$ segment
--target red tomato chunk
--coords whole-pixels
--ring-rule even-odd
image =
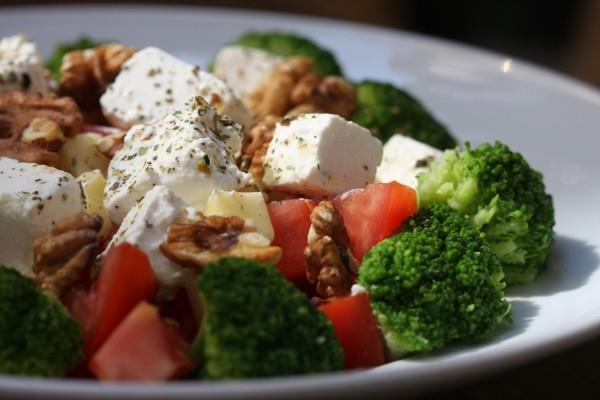
[[[380,333],[370,305],[368,293],[360,293],[356,295],[334,299],[330,302],[320,306],[320,310],[330,319],[334,327],[335,333],[344,350],[344,369],[364,368],[373,367],[383,364],[385,360]]]
[[[359,262],[363,260],[364,255],[376,244],[393,234],[400,226],[404,220],[413,215],[417,210],[417,196],[414,189],[396,182],[381,184],[369,184],[363,189],[352,190],[336,197],[333,202],[342,216],[351,244],[352,252]]]
[[[93,355],[126,315],[142,300],[151,300],[154,296],[158,286],[156,278],[146,255],[135,247],[129,244],[122,244],[112,248],[105,257],[98,279],[87,294],[73,293],[66,303],[76,319],[81,323],[84,333],[85,352],[89,356]]]
[[[99,379],[107,381],[164,381],[180,377],[191,371],[194,366],[189,354],[189,345],[178,335],[160,318],[157,308],[144,301],[142,301],[133,309],[111,334],[89,363],[89,369]]]
[[[306,272],[306,263],[304,255],[304,250],[307,244],[308,233],[310,226],[310,214],[314,206],[314,202],[310,200],[300,199],[294,199],[290,200],[275,201],[268,204],[268,208],[269,214],[274,231],[274,238],[273,245],[281,247],[283,252],[282,257],[277,266],[281,273],[290,281],[295,281],[305,276]]]

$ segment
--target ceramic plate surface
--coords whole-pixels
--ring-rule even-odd
[[[0,9],[0,36],[21,32],[35,39],[45,56],[49,54],[55,43],[74,39],[85,32],[95,38],[117,40],[140,48],[150,45],[157,46],[190,62],[205,66],[219,47],[247,30],[277,29],[301,33],[334,50],[349,78],[356,79],[369,78],[392,81],[414,93],[463,141],[468,140],[475,144],[500,139],[525,155],[531,164],[543,172],[548,190],[554,196],[557,220],[555,241],[549,268],[533,285],[508,290],[513,306],[514,325],[502,329],[492,340],[477,346],[455,346],[439,353],[399,361],[371,371],[225,383],[181,382],[163,385],[112,385],[93,382],[0,377],[0,397],[28,398],[85,399],[107,398],[142,399],[316,398],[361,396],[382,392],[393,393],[394,398],[471,379],[548,354],[600,333],[600,271],[600,94],[590,87],[546,70],[503,56],[407,33],[327,20],[214,9],[101,6]]]

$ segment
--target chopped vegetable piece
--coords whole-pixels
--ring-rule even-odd
[[[236,39],[233,43],[241,46],[260,49],[278,56],[283,57],[301,56],[313,59],[315,72],[322,76],[333,75],[342,75],[341,69],[332,53],[306,38],[293,34],[278,32],[248,32]]]
[[[308,232],[310,228],[310,214],[314,206],[314,202],[310,200],[300,199],[291,199],[293,200],[274,201],[267,205],[271,222],[272,223],[275,235],[273,245],[281,247],[283,252],[281,260],[277,263],[277,267],[286,278],[291,281],[296,281],[306,275],[306,263],[304,252],[308,239]]]
[[[142,301],[124,318],[93,357],[89,364],[90,371],[101,380],[108,381],[163,381],[180,377],[192,370],[194,365],[189,355],[189,345],[166,324],[160,317],[156,307]]]
[[[352,121],[367,128],[384,143],[393,135],[400,133],[442,150],[455,147],[457,143],[447,129],[439,122],[434,117],[418,100],[405,91],[396,87],[391,84],[367,80],[356,84],[356,90],[358,106],[351,117]]]
[[[436,202],[443,202],[469,216],[474,224],[485,233],[493,251],[499,256],[508,284],[527,283],[533,281],[540,271],[545,268],[549,257],[555,221],[552,197],[546,191],[542,174],[532,168],[521,154],[512,150],[500,141],[493,144],[483,144],[473,149],[469,146],[463,151],[450,150],[445,152],[442,157],[433,163],[430,171],[419,176],[419,196],[422,204],[427,205]]]
[[[499,259],[492,251],[483,234],[470,222],[469,218],[444,204],[434,203],[428,208],[423,208],[406,223],[406,227],[402,232],[379,243],[367,254],[359,270],[359,282],[369,293],[372,306],[392,355],[398,357],[411,353],[429,351],[441,348],[454,341],[480,341],[490,336],[500,323],[509,318],[510,305],[504,297],[505,282]]]
[[[198,286],[204,307],[204,318],[200,332],[193,345],[193,354],[201,366],[201,376],[210,379],[228,379],[314,373],[340,370],[343,365],[343,351],[327,318],[314,307],[307,298],[282,276],[273,266],[246,259],[223,257],[218,262],[207,265],[198,278]]]
[[[344,350],[344,369],[375,367],[385,362],[381,336],[369,302],[369,295],[365,292],[354,295],[335,299],[319,307],[333,323],[335,333]]]
[[[53,294],[44,292],[37,288],[33,282],[13,269],[0,266],[0,373],[30,376],[61,377],[81,360],[83,353],[83,340],[80,327]]]
[[[417,210],[417,197],[414,189],[396,182],[381,184],[368,184],[365,189],[352,190],[335,198],[334,202],[336,207],[342,216],[350,241],[353,255],[360,261],[373,246],[394,233],[405,219],[413,215]]]
[[[90,313],[84,316],[83,324],[85,331],[85,346],[86,354],[91,355],[101,346],[104,341],[123,319],[140,301],[152,299],[158,287],[157,281],[146,255],[134,246],[125,243],[111,248],[105,257],[98,280],[88,296],[94,297]]]

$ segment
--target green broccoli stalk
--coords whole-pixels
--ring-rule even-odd
[[[334,335],[332,326],[325,316],[314,307],[307,298],[282,276],[275,267],[250,260],[234,258],[221,258],[218,262],[208,265],[198,278],[198,286],[204,309],[202,327],[193,345],[193,353],[201,368],[201,376],[208,379],[226,379],[314,373],[338,370],[343,367],[343,350]]]
[[[55,49],[51,56],[46,61],[46,67],[52,74],[56,80],[60,80],[60,69],[64,55],[72,51],[93,48],[102,44],[103,43],[94,40],[86,36],[83,36],[75,41],[71,42],[60,43]]]
[[[482,233],[470,223],[469,219],[446,205],[437,203],[422,209],[406,223],[402,232],[379,243],[368,253],[359,269],[359,282],[370,294],[372,306],[393,356],[397,357],[409,353],[429,351],[440,348],[453,341],[477,341],[487,338],[502,321],[508,318],[510,305],[504,298],[503,290],[505,286],[500,261],[491,250]]]
[[[418,190],[421,204],[425,206],[434,202],[441,201],[471,217],[472,221],[485,232],[492,249],[500,258],[508,284],[532,282],[547,263],[553,238],[554,212],[552,197],[546,193],[542,175],[531,167],[522,155],[512,151],[504,144],[497,142],[493,144],[484,144],[474,149],[467,146],[465,151],[450,150],[445,152],[442,158],[432,164],[431,170],[420,175]]]
[[[313,70],[318,74],[323,76],[332,75],[342,75],[341,69],[333,54],[329,51],[319,46],[315,43],[308,39],[297,35],[279,32],[249,32],[235,39],[232,44],[252,48],[257,48],[278,56],[286,58],[294,56],[304,56],[312,59],[314,63]]]
[[[431,113],[415,98],[408,93],[390,84],[372,81],[365,81],[355,84],[358,106],[350,118],[354,122],[367,128],[384,143],[396,133],[400,133],[442,150],[455,147],[457,142],[445,127],[433,117]]]
[[[0,265],[0,373],[31,376],[58,377],[63,376],[83,358],[83,339],[80,327],[54,295],[42,291],[30,280],[15,270]]]

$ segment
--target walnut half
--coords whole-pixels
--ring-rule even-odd
[[[101,45],[91,49],[71,51],[64,56],[61,67],[61,77],[59,85],[59,92],[64,95],[72,97],[83,110],[87,112],[100,110],[99,100],[108,85],[113,82],[120,71],[122,66],[134,53],[136,49],[117,43],[110,43]]]
[[[60,297],[66,290],[78,281],[82,274],[93,262],[97,254],[99,240],[98,233],[102,225],[102,219],[99,215],[81,212],[58,222],[52,229],[49,234],[36,238],[33,243],[34,257],[34,278],[41,288],[52,292]]]
[[[357,106],[356,94],[352,85],[341,77],[337,76],[320,76],[312,72],[313,63],[311,59],[303,57],[292,57],[278,64],[261,82],[253,93],[249,96],[248,105],[258,122],[268,116],[276,116],[281,117],[301,113],[313,112],[334,113],[346,118],[350,116]]]
[[[59,97],[53,94],[29,93],[14,91],[0,92],[0,155],[24,161],[58,167],[59,159],[57,152],[65,141],[64,135],[72,136],[79,132],[83,118],[79,109],[71,98]]]
[[[208,216],[198,213],[196,219],[189,219],[179,222],[172,223],[169,227],[166,241],[159,246],[162,253],[172,261],[183,267],[199,271],[206,265],[225,256],[247,258],[263,262],[275,263],[281,258],[281,251],[280,247],[270,246],[269,240],[255,231],[253,227],[248,226],[242,218],[236,217]]]
[[[310,216],[311,224],[307,246],[304,252],[307,263],[307,278],[310,283],[317,283],[316,289],[318,294],[324,297],[341,296],[349,293],[357,267],[357,263],[348,248],[349,241],[343,223],[341,216],[336,210],[332,201],[326,200],[320,202],[312,211]]]

